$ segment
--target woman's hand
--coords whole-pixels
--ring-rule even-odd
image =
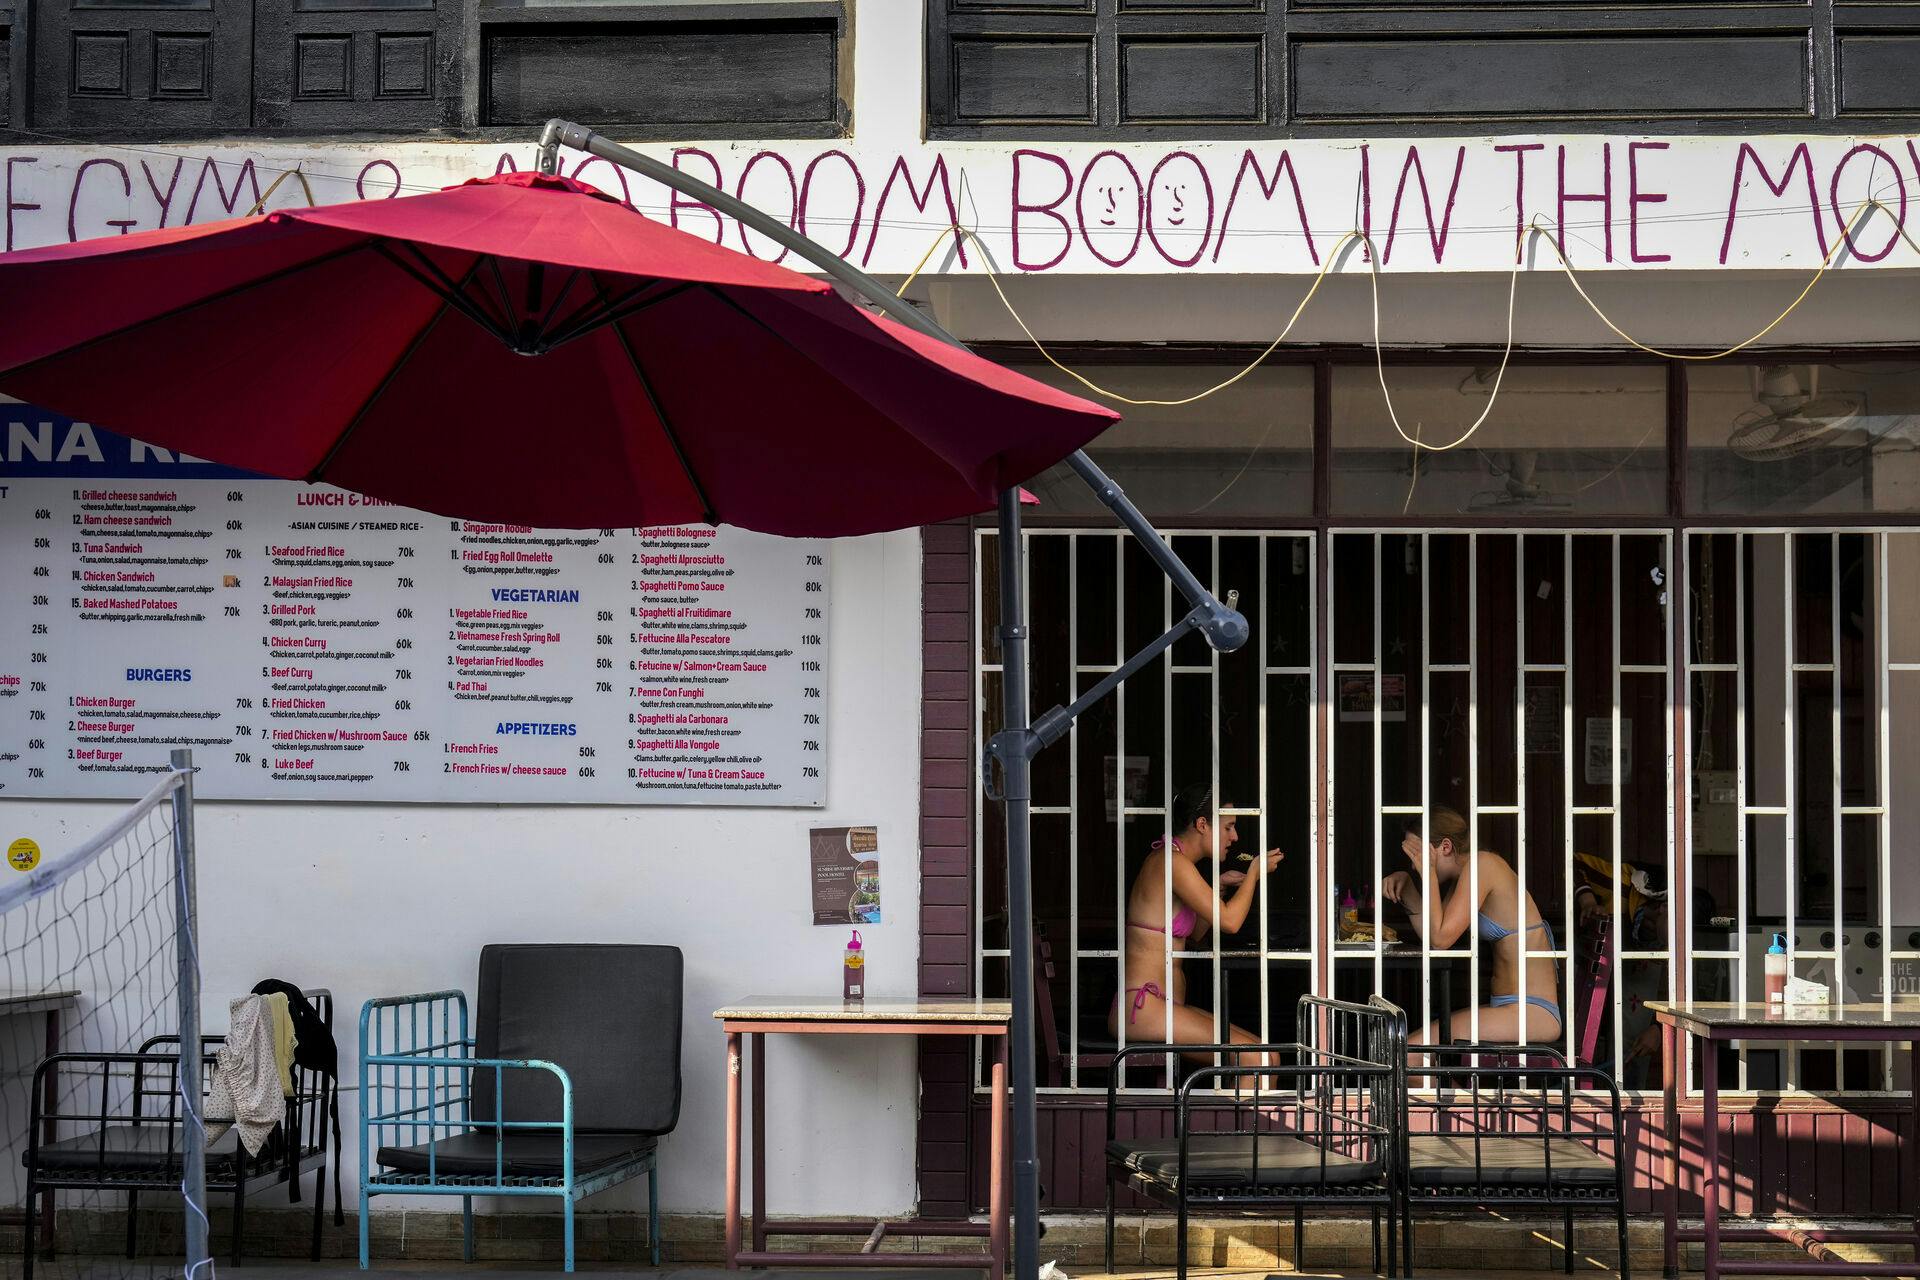
[[[1381,896],[1386,900],[1409,908],[1418,906],[1418,894],[1413,889],[1413,877],[1409,871],[1396,871],[1384,877],[1380,886]]]
[[[1221,873],[1218,878],[1221,885],[1230,887],[1242,884],[1247,878],[1246,872],[1237,870],[1231,870]]]
[[[1250,863],[1246,874],[1253,876],[1262,876],[1272,871],[1284,858],[1284,854],[1280,849],[1275,848],[1256,858]]]

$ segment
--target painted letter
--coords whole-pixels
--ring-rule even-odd
[[[737,198],[765,211],[768,205],[762,200],[747,200],[747,187],[755,166],[764,160],[772,160],[784,171],[788,186],[788,215],[782,219],[791,229],[798,213],[799,199],[798,179],[790,162],[776,152],[763,150],[757,152],[745,163],[737,180],[735,194]],[[743,249],[751,256],[759,257],[754,251],[745,225],[740,223],[740,232]],[[787,257],[791,250],[783,246],[771,261],[777,264]]]
[[[152,169],[144,159],[140,162],[148,186],[159,206],[159,217],[156,223],[156,227],[165,227],[184,164],[184,157],[176,157],[171,176],[164,195],[161,191]]]
[[[1112,268],[1122,267],[1136,255],[1142,238],[1146,200],[1137,171],[1125,155],[1113,150],[1104,150],[1095,154],[1083,167],[1075,197],[1076,224],[1083,242],[1095,259]],[[1096,178],[1096,170],[1107,159],[1116,162],[1122,171],[1103,178]],[[1089,232],[1086,201],[1090,189],[1095,196],[1094,223],[1096,230]],[[1102,242],[1112,242],[1115,247],[1124,242],[1125,251],[1111,257],[1102,247]],[[1130,200],[1132,208],[1129,214],[1122,206]]]
[[[796,217],[797,229],[804,235],[810,235],[808,227],[810,193],[816,170],[828,157],[835,157],[845,164],[855,183],[856,203],[850,216],[846,242],[837,252],[842,258],[851,253],[856,242],[864,208],[865,185],[864,178],[856,161],[846,152],[834,148],[821,153],[808,164],[802,175],[798,211]],[[829,217],[828,223],[838,219]]]
[[[1604,257],[1607,262],[1613,261],[1612,233],[1611,143],[1602,143],[1602,190],[1598,193],[1570,193],[1567,184],[1567,147],[1563,144],[1558,146],[1558,187],[1556,225],[1562,252],[1570,261],[1572,256],[1566,233],[1565,211],[1569,204],[1583,202],[1599,203],[1602,208]]]
[[[1070,166],[1059,156],[1039,150],[1020,148],[1013,152],[1011,190],[1011,250],[1014,267],[1023,271],[1046,271],[1064,261],[1071,248],[1073,231],[1067,218],[1057,211],[1073,192],[1074,181]],[[1052,219],[1064,236],[1058,254],[1043,262],[1029,262],[1023,257],[1021,249],[1022,216],[1028,213],[1037,213]],[[1042,204],[1025,203],[1022,198],[1023,161],[1029,157],[1049,163],[1058,170],[1063,179],[1063,190],[1049,202]]]
[[[94,166],[109,166],[120,174],[123,187],[123,197],[130,198],[132,189],[129,174],[123,165],[116,160],[96,157],[83,161],[76,173],[69,201],[68,234],[70,243],[79,239],[77,231],[77,211],[86,173]],[[106,225],[118,228],[121,235],[127,234],[128,229],[137,224],[135,219],[109,219]]]
[[[30,165],[38,163],[38,158],[30,156],[9,156],[6,160],[6,174],[7,204],[5,242],[6,250],[11,252],[16,246],[14,213],[41,209],[40,203],[19,201],[15,197],[15,165]]]
[[[1147,185],[1145,222],[1148,236],[1159,253],[1169,264],[1184,268],[1195,266],[1204,254],[1210,237],[1215,205],[1210,176],[1204,163],[1189,151],[1174,151],[1162,158],[1150,173]],[[1176,257],[1162,244],[1156,230],[1156,193],[1160,190],[1162,172],[1177,159],[1188,162],[1197,176],[1205,202],[1199,241],[1190,257]],[[1170,176],[1166,183],[1166,195],[1157,214],[1166,221],[1170,238],[1176,234],[1191,234],[1192,224],[1190,185],[1185,182],[1177,182]]]
[[[698,210],[714,218],[713,242],[717,245],[723,243],[725,221],[717,210],[704,203],[685,196],[676,189],[669,189],[669,224],[676,229],[681,229],[681,211],[686,210]],[[711,153],[697,147],[678,147],[672,153],[672,165],[677,170],[683,168],[682,157],[698,156],[711,168],[711,177],[705,180],[714,187],[724,189],[719,163]]]
[[[399,195],[403,185],[401,174],[396,164],[391,161],[383,159],[377,159],[366,163],[356,178],[356,191],[358,198],[367,199],[366,186],[368,176],[377,168],[384,168],[392,175],[392,186],[382,198],[391,199]],[[190,205],[188,219],[190,223],[192,214]],[[251,160],[248,164],[249,172],[251,168]]]
[[[1737,156],[1719,259],[1721,266],[1727,262],[1742,189],[1742,177],[1746,163],[1750,157],[1761,180],[1776,197],[1785,195],[1796,168],[1803,167],[1807,194],[1807,208],[1811,216],[1822,259],[1829,253],[1816,190],[1809,147],[1805,142],[1798,144],[1779,182],[1775,182],[1765,164],[1751,144],[1742,142]]]
[[[1849,250],[1862,262],[1878,262],[1887,257],[1900,239],[1907,215],[1908,201],[1904,178],[1892,157],[1878,146],[1862,143],[1847,151],[1835,167],[1830,186],[1830,206]],[[1897,223],[1884,247],[1877,254],[1869,254],[1862,251],[1852,236],[1852,214],[1842,214],[1839,202],[1839,189],[1846,165],[1861,152],[1871,152],[1880,160],[1884,160],[1893,173],[1893,185],[1899,196]]]
[[[1302,235],[1312,262],[1317,266],[1320,262],[1314,243],[1296,171],[1287,150],[1281,152],[1271,182],[1267,177],[1253,151],[1248,148],[1244,153],[1223,214],[1220,233],[1215,242],[1213,261],[1217,263],[1227,242],[1228,224],[1244,177],[1250,167],[1263,197],[1271,201],[1283,173],[1290,182]]]
[[[1494,151],[1514,153],[1516,161],[1515,204],[1515,256],[1517,261],[1524,247],[1527,227],[1525,192],[1525,161],[1527,152],[1544,150],[1545,144],[1539,143],[1501,144],[1495,146]]]
[[[1671,254],[1641,254],[1638,242],[1638,207],[1642,204],[1664,203],[1668,198],[1665,193],[1640,194],[1637,171],[1637,154],[1640,149],[1666,149],[1671,145],[1665,142],[1632,141],[1628,143],[1629,189],[1628,205],[1629,219],[1629,256],[1631,261],[1638,263],[1670,262]]]
[[[944,156],[936,155],[923,190],[915,185],[905,156],[897,158],[881,188],[876,204],[874,218],[861,264],[863,268],[871,261],[878,235],[882,228],[886,205],[896,181],[904,180],[908,195],[917,211],[927,215],[932,200],[935,180],[939,183],[947,224],[953,235],[957,260],[961,268],[968,265],[964,241],[959,228],[959,216]],[[920,244],[915,248],[925,251]]]
[[[1409,146],[1396,187],[1385,245],[1381,255],[1383,264],[1389,261],[1396,233],[1402,200],[1410,173],[1417,179],[1434,263],[1439,266],[1443,261],[1446,244],[1464,165],[1465,146],[1458,147],[1454,173],[1440,220],[1435,223],[1430,194],[1417,147]]]

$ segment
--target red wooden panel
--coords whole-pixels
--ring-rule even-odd
[[[973,690],[972,676],[966,671],[943,671],[930,669],[923,671],[923,696],[930,699],[939,698],[964,701],[971,698]]]
[[[922,792],[922,811],[925,818],[947,817],[964,819],[969,813],[970,792],[962,788],[923,787]],[[929,713],[936,707],[952,704],[928,704]]]
[[[921,992],[930,995],[967,995],[970,991],[971,971],[968,965],[952,965],[928,964],[923,962],[921,968]]]
[[[971,543],[969,522],[963,520],[921,527],[922,545],[927,554],[960,552],[965,555]]]
[[[929,758],[971,759],[971,736],[966,730],[922,730],[922,750]]]
[[[970,583],[962,582],[926,582],[921,585],[920,608],[922,613],[969,613],[973,607],[973,588]]]
[[[922,767],[922,785],[926,788],[952,788],[967,789],[972,786],[975,776],[972,761],[952,760],[924,761]]]
[[[923,1141],[920,1145],[920,1166],[923,1176],[930,1173],[965,1173],[968,1167],[968,1144],[964,1141],[945,1143]]]
[[[933,935],[922,938],[922,962],[928,966],[950,965],[966,966],[971,960],[970,939],[965,936]]]
[[[928,905],[968,907],[970,903],[971,877],[939,874],[925,874],[921,882],[923,906]]]
[[[945,551],[934,552],[930,550],[923,558],[923,581],[927,583],[971,583],[971,557],[964,549],[957,553]]]
[[[969,912],[964,906],[945,906],[923,903],[921,913],[921,931],[923,935],[936,934],[951,934],[965,936],[968,932],[970,923]]]
[[[972,639],[973,626],[970,615],[962,613],[930,613],[923,615],[922,642],[968,642]]]
[[[923,666],[932,670],[970,673],[970,644],[950,642],[923,643]]]

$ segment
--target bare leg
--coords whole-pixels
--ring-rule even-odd
[[[1562,1033],[1561,1021],[1537,1006],[1526,1004],[1501,1005],[1478,1008],[1478,1033],[1473,1038],[1476,1043],[1497,1044],[1518,1044],[1521,1040],[1523,1013],[1525,1018],[1525,1039],[1528,1044],[1553,1044]],[[1408,1038],[1410,1045],[1433,1045],[1441,1042],[1441,1022],[1437,1020]],[[1470,1027],[1466,1010],[1455,1014],[1452,1020],[1456,1036]],[[1415,1053],[1409,1056],[1415,1064],[1426,1064],[1426,1056]],[[1426,1083],[1424,1076],[1417,1083]]]
[[[1124,1018],[1126,1043],[1212,1044],[1217,1042],[1214,1022],[1211,1013],[1180,1003],[1170,1003],[1148,992],[1123,998],[1108,1020],[1117,1038]],[[1239,1067],[1269,1065],[1261,1054],[1223,1055],[1225,1064]],[[1258,1037],[1254,1033],[1229,1025],[1223,1043],[1258,1044]],[[1262,1092],[1278,1089],[1278,1081],[1268,1078],[1260,1081]],[[1210,1055],[1186,1055],[1194,1061],[1210,1061]],[[1141,1000],[1138,1009],[1133,1006],[1136,999]]]

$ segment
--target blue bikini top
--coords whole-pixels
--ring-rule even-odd
[[[1505,927],[1483,912],[1478,912],[1477,917],[1477,931],[1481,941],[1492,942],[1499,942],[1513,935],[1515,930]],[[1548,921],[1542,920],[1526,927],[1526,931],[1545,930],[1547,944],[1545,950],[1558,950],[1554,934]]]

